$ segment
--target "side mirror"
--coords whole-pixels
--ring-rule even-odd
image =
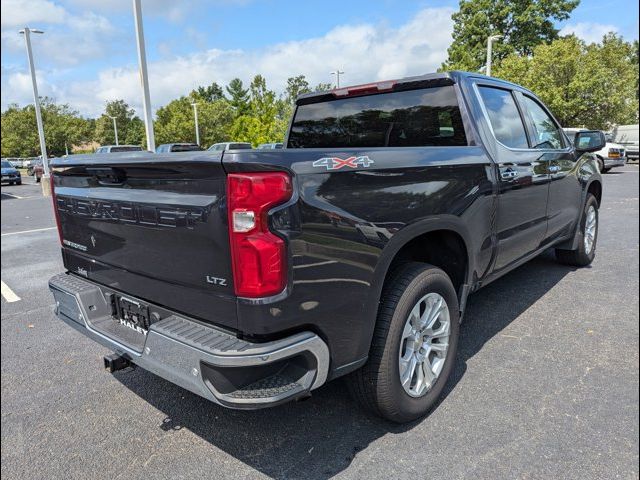
[[[574,143],[576,150],[580,152],[592,152],[600,150],[606,146],[606,139],[603,131],[580,131],[575,134]]]

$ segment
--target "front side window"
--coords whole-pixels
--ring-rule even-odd
[[[529,148],[525,128],[511,91],[492,87],[484,87],[479,87],[479,91],[484,105],[488,114],[492,129],[497,140],[504,145],[511,148],[519,148],[524,149]]]
[[[553,119],[551,118],[538,102],[527,96],[523,96],[523,103],[526,109],[528,117],[533,129],[534,135],[533,142],[533,148],[542,149],[562,149],[564,144],[560,130]]]
[[[343,98],[298,106],[289,133],[288,148],[408,147],[421,146],[467,146],[467,141],[456,94],[453,86],[442,86],[415,90],[401,91],[354,97]]]

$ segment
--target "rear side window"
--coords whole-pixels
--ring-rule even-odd
[[[234,143],[229,145],[229,149],[250,149],[252,148],[251,144],[245,143]]]
[[[534,138],[532,142],[533,148],[544,149],[562,149],[564,144],[560,130],[554,121],[547,113],[537,101],[527,96],[523,96],[523,102],[529,118],[530,123],[533,129]]]
[[[432,146],[467,146],[467,141],[455,91],[453,86],[444,86],[425,89],[395,92],[333,100],[325,102],[302,105],[297,108],[289,135],[288,148],[391,147]]]
[[[524,125],[511,91],[490,87],[479,87],[479,91],[484,105],[488,114],[492,129],[497,140],[504,145],[511,148],[529,148]]]

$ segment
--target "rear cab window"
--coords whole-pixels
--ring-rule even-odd
[[[183,152],[194,151],[198,151],[202,150],[198,145],[194,144],[177,144],[179,145],[174,145],[172,146],[170,151],[173,152]]]
[[[345,98],[301,105],[297,107],[289,134],[287,148],[409,147],[432,146],[467,146],[468,144],[454,86],[442,86],[412,90]]]
[[[125,146],[119,147],[121,146],[117,146],[115,147],[111,147],[111,152],[114,153],[123,152],[138,151],[142,151],[142,147],[136,146]]]

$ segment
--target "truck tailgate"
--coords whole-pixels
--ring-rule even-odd
[[[57,159],[53,164],[55,198],[54,203],[60,223],[64,263],[69,271],[128,294],[219,325],[235,329],[237,316],[233,291],[225,194],[226,177],[219,154],[195,152],[160,155],[150,153],[73,156],[66,159]]]

